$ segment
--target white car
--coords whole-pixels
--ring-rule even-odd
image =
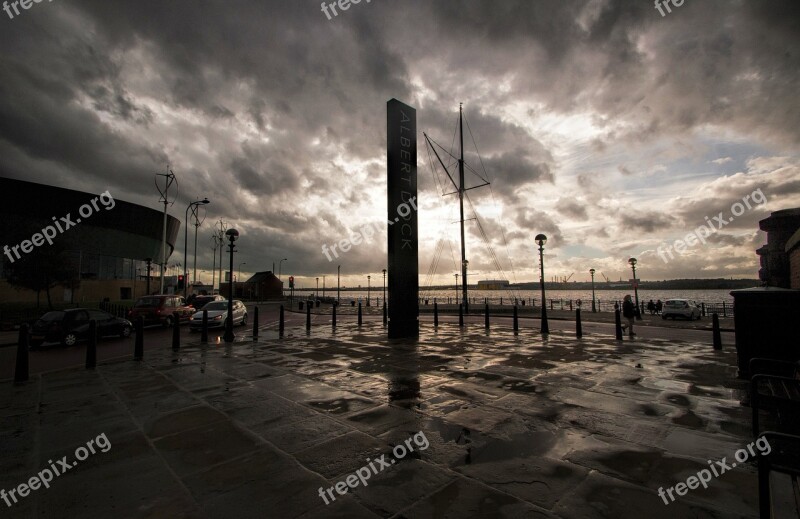
[[[664,304],[662,312],[662,319],[666,319],[670,316],[673,320],[677,317],[680,317],[691,320],[700,319],[702,314],[700,306],[698,303],[692,300],[684,299],[669,299]]]
[[[208,311],[208,328],[224,327],[228,317],[228,300],[213,301],[206,304],[202,309]],[[245,327],[247,323],[247,309],[243,302],[239,300],[233,300],[233,325],[240,324]],[[202,329],[203,310],[193,314],[190,323],[190,330],[195,331]]]

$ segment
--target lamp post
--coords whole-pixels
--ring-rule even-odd
[[[323,275],[323,299],[325,298],[326,290],[326,277],[327,276]]]
[[[319,295],[318,293],[319,289],[319,277],[316,277],[316,283],[315,300],[318,299]]]
[[[638,281],[636,278],[636,270],[637,258],[632,257],[627,261],[631,265],[633,276],[633,285],[635,293],[635,299],[637,311],[639,309],[638,286]]]
[[[229,343],[233,341],[235,337],[233,331],[233,265],[233,255],[235,251],[234,243],[239,236],[239,232],[235,229],[229,229],[225,233],[229,240],[229,258],[230,278],[228,300],[228,317],[226,323],[224,335],[224,341]]]
[[[459,274],[457,273],[454,274],[455,278],[455,288],[456,294],[455,301],[457,305],[458,303],[459,298],[458,291],[458,280]]]
[[[371,275],[368,275],[368,297],[367,299],[366,306],[370,306],[370,285]]]
[[[543,334],[549,334],[549,327],[547,318],[546,301],[546,297],[544,279],[543,254],[544,246],[547,241],[547,237],[543,234],[538,234],[535,238],[535,242],[539,245],[540,267],[540,281],[542,296],[541,332]]]
[[[340,302],[340,273],[341,265],[338,265],[337,268],[337,306]]]
[[[208,199],[204,197],[204,199],[191,202],[187,207],[185,214],[185,228],[184,251],[184,267],[183,271],[184,279],[184,297],[188,297],[188,283],[187,279],[188,273],[188,263],[187,259],[188,249],[187,250],[188,242],[188,213],[191,208],[210,203]],[[195,235],[195,262],[196,260],[196,233]],[[195,274],[196,276],[196,269]]]
[[[387,269],[383,269],[382,271],[383,275],[383,299],[384,305],[386,302],[386,279]]]
[[[590,271],[592,287],[592,313],[596,312],[595,285],[595,272],[596,272],[594,268],[591,268]]]
[[[279,274],[278,278],[281,279],[282,266],[282,262],[284,261],[288,261],[288,259],[284,258],[280,260],[279,261]]]
[[[211,293],[213,296],[214,292],[214,288],[216,279],[216,258],[217,242],[217,238],[215,234],[212,237],[214,244],[212,255],[213,259],[212,260],[212,274]]]
[[[467,271],[469,262],[465,259],[462,264],[463,266],[463,272],[462,285],[463,283],[464,312],[468,314],[469,303],[468,292],[467,275]]]
[[[151,266],[152,258],[147,257],[145,260],[147,267],[146,289],[146,295],[150,295],[150,284],[151,270]]]

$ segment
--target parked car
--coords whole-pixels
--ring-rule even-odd
[[[117,336],[125,338],[131,335],[133,328],[132,324],[129,320],[116,317],[106,312],[94,309],[77,308],[58,311],[47,312],[35,322],[30,332],[29,338],[31,346],[36,347],[46,342],[56,342],[66,346],[73,346],[79,341],[88,339],[89,326],[90,320],[96,320],[98,335],[102,337]]]
[[[673,320],[677,317],[682,317],[691,320],[696,319],[700,319],[702,314],[701,309],[696,301],[684,299],[669,299],[664,304],[662,312],[662,319],[666,319],[670,316]]]
[[[226,299],[220,295],[199,295],[192,300],[190,304],[197,310],[202,310],[203,307],[210,302],[217,301],[223,301]]]
[[[196,309],[191,306],[187,305],[183,297],[175,295],[153,295],[151,296],[145,296],[139,299],[129,313],[128,318],[133,321],[140,316],[144,317],[144,324],[160,324],[166,327],[171,327],[174,323],[173,313],[178,311],[180,322],[188,322]]]
[[[208,328],[224,327],[228,317],[228,300],[213,301],[205,305],[202,309],[208,311]],[[247,323],[247,309],[243,302],[239,300],[233,300],[233,325],[240,324],[245,327]],[[195,331],[200,330],[202,326],[203,311],[198,311],[192,317],[190,324],[190,330]]]

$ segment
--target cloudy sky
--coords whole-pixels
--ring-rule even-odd
[[[0,11],[0,175],[87,191],[110,191],[116,198],[158,209],[153,177],[171,167],[179,179],[179,197],[170,214],[181,219],[189,201],[209,196],[206,224],[200,228],[201,268],[211,269],[211,223],[221,218],[240,231],[243,271],[268,270],[283,257],[283,275],[334,275],[340,262],[345,285],[366,284],[366,275],[379,276],[386,263],[385,231],[330,263],[320,250],[362,226],[386,221],[385,102],[394,97],[418,108],[421,282],[452,283],[458,249],[457,198],[443,195],[442,172],[431,169],[421,132],[450,149],[461,102],[475,143],[467,132],[467,159],[475,170],[489,175],[492,187],[470,191],[467,228],[467,255],[473,276],[528,281],[538,279],[533,237],[541,231],[548,235],[546,273],[587,280],[591,266],[613,279],[629,277],[626,258],[637,255],[642,279],[685,277],[757,277],[757,249],[765,240],[756,223],[774,210],[800,206],[800,4],[795,0],[689,0],[662,16],[651,1],[490,0],[365,0],[328,19],[318,0],[198,1],[58,0],[38,3],[12,17]],[[707,238],[664,261],[657,252],[723,212],[726,225]],[[425,277],[441,249],[434,278]],[[183,261],[177,250],[169,263]]]

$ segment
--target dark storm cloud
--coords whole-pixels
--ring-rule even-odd
[[[588,219],[586,204],[573,199],[562,198],[557,201],[556,207],[562,214],[576,220],[582,221]]]
[[[554,214],[529,209],[534,188],[556,186],[564,170],[551,138],[533,134],[529,122],[584,113],[603,131],[588,142],[596,154],[621,143],[641,144],[667,137],[686,136],[710,125],[753,138],[769,149],[795,148],[800,139],[800,111],[795,100],[800,57],[797,1],[692,2],[663,19],[649,2],[576,0],[362,3],[328,22],[316,1],[238,1],[234,3],[189,0],[126,2],[88,1],[56,3],[4,24],[0,33],[0,171],[5,175],[90,191],[110,190],[117,198],[157,208],[152,175],[172,166],[180,181],[179,199],[171,212],[179,215],[193,196],[209,196],[209,222],[221,217],[242,227],[255,242],[250,250],[281,250],[280,255],[305,258],[300,269],[308,274],[330,267],[319,251],[321,243],[344,236],[349,225],[376,219],[364,209],[383,197],[386,99],[394,97],[418,106],[420,188],[433,190],[421,133],[423,129],[449,150],[459,102],[464,101],[468,127],[466,145],[469,165],[484,173],[470,145],[474,135],[499,202],[519,218],[504,223],[509,241],[523,242],[534,228],[545,232],[558,243],[566,243]],[[718,185],[720,190],[674,208],[681,221],[695,228],[707,213],[707,200],[740,198],[742,190]],[[577,179],[594,214],[612,219],[614,209],[596,209],[603,201],[596,178],[584,176]],[[384,259],[362,246],[347,255],[355,267],[379,271]],[[630,231],[654,232],[675,222],[637,215],[621,224]],[[566,201],[556,208],[567,219],[585,220],[585,210]],[[794,177],[774,193],[789,200],[800,188]],[[640,173],[622,157],[617,162],[628,180]],[[744,217],[735,225],[752,226],[752,217]]]

